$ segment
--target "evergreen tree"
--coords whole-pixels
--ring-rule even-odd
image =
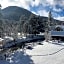
[[[23,14],[23,16],[21,16],[19,22],[20,20],[19,27],[19,32],[23,32],[23,26],[26,21],[27,21],[27,16],[26,18]]]
[[[32,14],[29,20],[29,24],[31,27],[31,31],[32,29],[31,34],[38,34],[39,33],[38,29],[39,25],[39,17]]]

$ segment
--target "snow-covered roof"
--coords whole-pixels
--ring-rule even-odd
[[[64,25],[56,25],[55,27],[57,28],[58,27],[62,28],[64,31]]]
[[[64,38],[64,31],[51,31],[51,36],[63,36]]]

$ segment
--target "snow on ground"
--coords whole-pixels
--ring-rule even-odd
[[[26,53],[24,54],[22,51],[22,49],[19,49],[13,53],[12,53],[7,57],[6,61],[4,60],[0,60],[0,64],[64,64],[64,46],[60,45],[52,44],[53,43],[48,43],[43,41],[43,43],[42,41],[43,45],[37,45],[32,48],[34,49],[26,49]]]
[[[6,58],[6,62],[5,59],[0,59],[0,64],[34,64],[32,60],[29,55],[24,54],[21,49],[19,49],[13,53],[9,53],[11,54]]]
[[[0,41],[3,41],[5,39],[0,38]]]
[[[32,61],[33,59],[34,64],[64,64],[64,46],[52,44],[50,43],[46,43],[45,41],[44,45],[37,45],[36,48],[35,46],[33,50],[27,50],[26,54],[27,53],[30,57],[31,56]]]
[[[10,64],[10,63],[4,60],[0,60],[0,64]]]
[[[13,40],[13,37],[5,36],[4,39]]]
[[[17,50],[16,52],[10,55],[7,59],[7,61],[11,64],[34,64],[32,60],[29,55],[24,54],[21,50]]]

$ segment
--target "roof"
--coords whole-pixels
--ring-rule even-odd
[[[64,38],[64,31],[51,31],[51,36],[63,36]]]
[[[64,25],[56,25],[56,28],[59,27],[63,29],[64,29]]]

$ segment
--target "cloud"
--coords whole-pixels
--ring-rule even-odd
[[[11,2],[15,2],[19,0],[17,0],[8,0]]]
[[[55,0],[55,3],[60,6],[63,7],[64,5],[64,0]]]
[[[3,8],[10,6],[17,6],[22,7],[26,9],[30,10],[30,4],[32,4],[32,0],[31,1],[29,0],[0,0],[0,4],[2,5],[2,9]]]
[[[54,12],[52,12],[52,17],[55,19],[59,20],[64,21],[64,16],[60,16],[60,15]],[[49,12],[45,10],[41,10],[37,11],[37,13],[38,15],[48,17]],[[61,11],[60,9],[59,11]],[[56,11],[57,11],[57,10],[56,9]]]
[[[41,4],[44,6],[49,6],[53,7],[57,5],[62,6],[64,9],[64,0],[0,0],[0,4],[1,3],[3,8],[7,7],[8,6],[19,6],[25,8],[29,10],[31,5],[32,7],[36,6],[39,6]]]
[[[63,7],[64,5],[64,0],[45,0],[47,4],[52,5],[50,6],[54,6],[58,5]]]
[[[63,17],[59,16],[59,17],[54,18],[58,20],[64,21],[64,15]]]
[[[64,9],[64,0],[0,0],[0,3],[2,5],[2,8],[8,7],[8,6],[19,6],[19,7],[23,7],[23,8],[27,9],[33,12],[33,13],[38,15],[38,14],[42,16],[45,16],[48,17],[48,11],[49,11],[49,9],[52,9],[53,10],[53,13],[52,13],[53,17],[57,17],[57,19],[59,19],[62,18],[62,21],[64,17],[59,16],[56,12],[61,12]],[[40,8],[39,9],[37,9],[37,11],[35,12],[35,10],[34,9],[31,10],[30,8],[32,7],[32,8],[34,7],[36,8],[40,6]],[[49,7],[49,8],[46,7]],[[57,6],[59,6],[57,7]],[[40,5],[41,5],[41,6]],[[48,9],[48,10],[47,10]]]
[[[57,12],[61,12],[62,10],[63,9],[54,7],[53,10],[53,11]]]
[[[40,4],[42,0],[0,0],[0,4],[2,4],[2,8],[4,8],[10,6],[18,6],[28,9],[30,9],[30,4],[33,8],[35,6],[39,6],[39,4]]]
[[[39,10],[37,13],[41,16],[49,17],[48,16],[48,12],[45,10]]]
[[[36,0],[32,1],[32,2],[31,6],[34,7],[35,6],[39,6],[40,3],[41,5],[42,0]]]
[[[54,3],[55,5],[54,0],[46,0],[46,3],[50,5],[54,5]]]

